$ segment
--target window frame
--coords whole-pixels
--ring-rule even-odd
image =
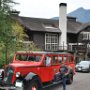
[[[45,50],[57,50],[59,43],[59,38],[58,34],[49,33],[45,33]]]

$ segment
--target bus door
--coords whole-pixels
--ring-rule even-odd
[[[41,67],[41,77],[43,82],[47,82],[51,80],[52,80],[52,71],[51,60],[51,56],[46,55],[44,59],[44,63],[43,61],[44,65],[44,66]]]

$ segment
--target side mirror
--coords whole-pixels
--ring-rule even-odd
[[[45,62],[46,66],[51,66],[51,58],[50,57],[46,57],[46,58]]]

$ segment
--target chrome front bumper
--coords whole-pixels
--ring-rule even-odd
[[[24,90],[22,89],[23,87],[23,82],[21,81],[16,81],[14,86],[12,85],[4,85],[2,81],[1,80],[0,86],[0,90],[2,89],[7,90]]]
[[[9,86],[11,87],[4,86],[0,86],[0,89],[8,90],[11,89],[15,90],[16,88],[17,87]]]

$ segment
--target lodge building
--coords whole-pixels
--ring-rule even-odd
[[[60,17],[59,20],[50,19],[36,18],[26,17],[16,16],[15,14],[14,18],[18,20],[21,24],[22,25],[23,25],[25,31],[29,37],[29,41],[33,41],[37,46],[39,48],[42,50],[48,51],[65,50],[71,51],[74,52],[76,61],[77,63],[80,60],[82,60],[86,58],[88,59],[90,55],[89,56],[90,48],[90,23],[82,23],[77,21],[77,18],[68,16],[66,16],[66,12],[67,6],[65,3],[61,3],[59,6],[60,9],[58,10],[60,11],[59,14]]]

